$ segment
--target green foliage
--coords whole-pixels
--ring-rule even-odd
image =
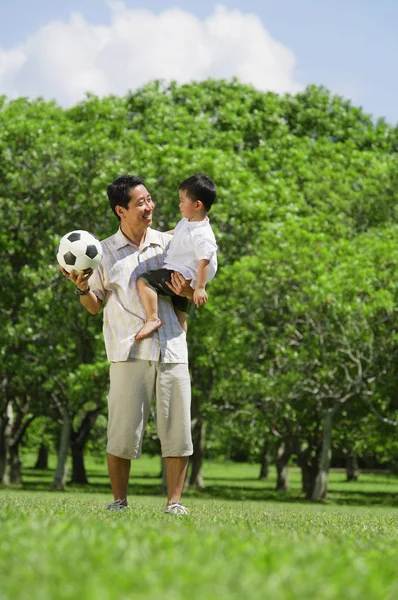
[[[265,438],[275,445],[279,435],[294,435],[304,441],[318,432],[322,411],[334,405],[341,409],[341,423],[369,422],[373,449],[382,446],[387,424],[379,426],[374,411],[369,418],[369,402],[382,415],[396,421],[397,259],[397,131],[324,89],[311,86],[297,96],[265,94],[239,82],[210,80],[186,85],[153,82],[125,98],[88,96],[85,101],[67,110],[41,100],[2,100],[0,111],[0,249],[3,289],[0,323],[1,382],[0,419],[9,401],[20,414],[59,419],[60,409],[69,411],[77,427],[86,411],[105,406],[106,372],[100,318],[94,319],[79,306],[71,287],[62,278],[55,263],[55,248],[60,236],[75,228],[88,229],[102,239],[118,227],[106,198],[106,187],[119,173],[132,172],[143,176],[156,201],[155,226],[166,231],[178,221],[178,182],[195,172],[204,171],[217,182],[218,200],[210,214],[219,244],[219,275],[209,287],[210,303],[191,317],[189,339],[195,401],[210,424],[209,450],[228,456],[232,438],[252,457],[259,456]]]

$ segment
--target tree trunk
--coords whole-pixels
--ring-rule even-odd
[[[298,453],[298,463],[301,469],[302,479],[302,490],[308,500],[312,497],[315,485],[316,478],[318,470],[318,453],[319,449],[309,443],[309,445]]]
[[[62,412],[63,422],[61,429],[60,441],[58,454],[57,465],[51,488],[55,490],[61,490],[65,488],[67,475],[67,459],[70,447],[71,425],[71,419],[67,411]]]
[[[48,468],[48,462],[49,450],[47,445],[43,443],[41,443],[38,453],[36,462],[34,466],[34,469],[43,470],[47,470]]]
[[[314,501],[318,501],[326,498],[327,494],[328,479],[332,450],[332,440],[333,418],[334,413],[333,409],[329,409],[324,412],[323,418],[322,439],[322,448],[320,456],[318,473],[317,474],[313,493],[311,499]]]
[[[72,475],[71,482],[79,484],[87,484],[88,482],[84,461],[84,453],[83,455],[84,446],[79,445],[81,444],[71,443],[72,463]]]
[[[87,476],[84,463],[84,448],[93,427],[101,411],[101,407],[97,407],[97,408],[87,412],[78,429],[77,432],[71,431],[72,468],[72,474],[71,481],[80,484],[87,484],[88,482]]]
[[[8,423],[6,433],[6,443],[8,446],[8,459],[10,479],[10,483],[17,484],[22,483],[22,465],[19,456],[19,448],[25,434],[29,426],[36,417],[31,413],[29,417],[30,399],[25,397],[25,403],[21,406],[15,405],[15,411],[11,402],[7,406]]]
[[[347,476],[346,480],[347,482],[354,481],[358,481],[359,475],[358,458],[356,454],[357,453],[351,453],[347,456],[346,463],[346,468]]]
[[[290,447],[287,443],[283,442],[278,449],[276,459],[277,478],[276,489],[278,491],[288,491],[288,464],[291,453]]]
[[[269,452],[268,443],[267,441],[264,441],[263,451],[262,453],[260,467],[259,480],[263,480],[267,479],[269,474],[270,456]]]
[[[9,479],[7,465],[7,431],[8,419],[6,413],[0,417],[0,484],[5,485],[9,485]]]
[[[9,455],[9,450],[11,439],[13,425],[15,420],[13,408],[10,401],[6,407],[6,411],[2,418],[0,437],[3,441],[0,440],[0,452],[2,456],[1,461],[3,462],[0,466],[2,473],[0,481],[3,485],[8,485],[10,482],[10,475],[9,468],[10,464]]]
[[[390,468],[390,473],[394,475],[398,475],[398,460],[392,460],[390,464],[389,470]]]
[[[22,464],[19,457],[19,444],[10,444],[9,449],[9,462],[10,484],[22,484],[22,469],[21,471]]]
[[[203,465],[205,442],[206,424],[203,419],[199,417],[195,420],[192,431],[193,447],[193,454],[191,458],[191,471],[189,479],[189,486],[200,490],[204,490]]]

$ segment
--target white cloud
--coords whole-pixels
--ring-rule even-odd
[[[115,94],[121,95],[142,85],[152,79],[176,80],[181,83],[213,77],[229,79],[235,75],[242,82],[252,84],[259,89],[280,92],[294,92],[300,88],[295,78],[295,58],[293,52],[272,38],[257,16],[217,5],[211,16],[203,20],[179,8],[170,8],[158,14],[142,9],[130,9],[120,2],[113,2],[109,4],[111,22],[105,26],[91,25],[81,14],[73,13],[68,22],[54,21],[45,25],[22,44],[9,50],[0,50],[0,93],[12,97],[22,96],[54,98],[66,107],[84,98],[86,92],[92,92],[98,95]]]

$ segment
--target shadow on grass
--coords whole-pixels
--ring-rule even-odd
[[[224,471],[221,477],[213,473],[205,476],[206,488],[202,491],[191,489],[184,493],[187,497],[231,501],[244,501],[286,503],[308,503],[301,491],[300,482],[292,479],[290,491],[281,492],[275,491],[275,480],[272,476],[266,480],[260,480],[251,474],[238,473],[227,478]],[[363,480],[355,483],[345,481],[343,473],[340,481],[332,479],[329,483],[329,493],[326,503],[333,505],[398,507],[397,478],[384,473],[372,473],[365,476]],[[111,495],[111,487],[105,464],[86,469],[89,483],[85,485],[68,482],[66,489],[66,493],[95,494]],[[161,478],[158,470],[144,467],[141,473],[133,471],[130,482],[130,494],[137,497],[144,496],[160,497],[164,495],[161,488]],[[37,470],[32,467],[24,467],[23,472],[24,483],[18,486],[0,487],[0,491],[9,489],[14,491],[43,492],[50,492],[54,469]]]
[[[294,488],[288,491],[280,492],[273,489],[270,484],[255,488],[247,486],[241,486],[237,481],[234,485],[207,485],[203,491],[192,489],[187,490],[184,495],[192,498],[215,499],[227,501],[246,501],[284,503],[309,503],[298,488]],[[370,491],[330,489],[326,503],[334,505],[398,507],[398,495],[391,492],[382,491],[368,492]],[[133,477],[130,484],[130,494],[137,497],[144,496],[160,497],[164,495],[161,489],[161,480],[153,476],[141,476],[134,481]],[[69,482],[65,491],[70,493],[93,494],[111,494],[111,487],[109,481],[105,476],[101,476],[101,481],[82,485]],[[51,491],[51,481],[27,481],[20,486],[12,486],[3,489],[11,489],[15,491],[46,492]],[[94,474],[93,479],[98,478]]]
[[[85,494],[111,494],[111,486],[108,479],[108,483],[99,483],[77,484],[73,482],[67,482],[67,487],[61,491],[73,493],[77,492]],[[46,492],[53,491],[57,494],[57,490],[51,490],[51,482],[37,481],[39,482],[26,482],[19,486],[15,485],[0,487],[0,489],[25,492]],[[130,494],[140,496],[163,496],[160,484],[138,484],[133,481],[130,484]]]
[[[288,503],[298,503],[309,502],[298,489],[282,492],[266,488],[252,489],[254,488],[239,486],[206,486],[205,490],[200,493],[204,496],[226,500],[239,500],[262,501]],[[340,505],[375,506],[398,507],[398,495],[388,492],[343,491],[330,489],[326,503]]]
[[[261,479],[261,480],[257,477],[249,477],[241,476],[239,481],[263,483],[267,480],[265,479]],[[230,482],[232,478],[230,477],[224,477],[212,476],[206,475],[206,481],[223,481]]]
[[[23,470],[24,481],[28,478],[45,480],[51,482],[54,474],[54,469],[43,469],[39,470],[32,467],[25,467]],[[88,470],[86,471],[88,479],[94,480],[101,479],[109,481],[109,476],[107,472],[103,472],[94,470]],[[142,473],[137,475],[132,474],[132,477],[135,477],[139,479],[151,479],[158,480],[161,478],[161,474],[157,475],[146,473]]]

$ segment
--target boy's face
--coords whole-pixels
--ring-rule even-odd
[[[188,219],[194,217],[198,209],[198,202],[189,198],[185,190],[179,190],[179,196],[180,200],[179,205],[182,216]]]

